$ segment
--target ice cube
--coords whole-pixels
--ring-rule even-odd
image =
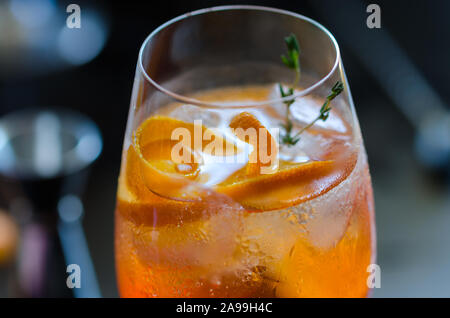
[[[320,97],[312,95],[305,95],[307,96],[297,97],[294,102],[290,107],[290,113],[295,126],[303,127],[311,122],[319,115],[321,107],[325,101],[325,97]],[[345,123],[344,120],[336,111],[332,110],[328,119],[326,121],[318,120],[313,127],[330,130],[341,133],[348,133],[348,127]],[[272,110],[276,112],[277,115],[284,119],[286,112],[286,105],[281,102],[273,103],[271,105]],[[268,96],[270,100],[279,99],[280,95],[278,85],[273,85]],[[302,90],[295,90],[296,94]],[[288,87],[284,87],[285,91]]]
[[[326,98],[320,98],[307,95],[309,96],[300,97],[296,99],[294,103],[290,106],[290,110],[292,118],[298,123],[303,126],[313,121],[320,113],[320,109],[324,102]],[[338,114],[338,113],[332,110],[327,120],[326,121],[318,120],[314,125],[315,128],[319,128],[334,131],[341,133],[346,133],[348,129],[344,121]]]
[[[192,123],[196,120],[201,120],[203,125],[207,127],[220,127],[222,121],[222,117],[219,111],[213,109],[209,109],[193,105],[188,104],[184,104],[176,108],[168,114],[169,116],[180,120],[185,122]]]

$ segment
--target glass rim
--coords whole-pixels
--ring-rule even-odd
[[[338,44],[335,38],[330,31],[317,21],[303,15],[286,10],[263,6],[249,5],[225,5],[201,9],[189,12],[178,16],[162,24],[152,31],[146,38],[142,44],[139,52],[138,61],[138,66],[139,70],[146,80],[159,91],[169,96],[179,102],[198,106],[220,108],[247,108],[258,107],[276,103],[285,102],[308,94],[321,85],[332,76],[339,66],[340,56],[340,52]],[[143,65],[143,55],[148,43],[162,30],[171,25],[187,18],[212,12],[229,11],[232,10],[249,10],[270,12],[289,16],[306,21],[326,34],[331,41],[335,50],[336,54],[335,60],[330,70],[327,74],[311,85],[289,96],[266,100],[258,102],[230,103],[218,103],[206,102],[190,97],[185,96],[174,92],[164,87],[149,76]]]

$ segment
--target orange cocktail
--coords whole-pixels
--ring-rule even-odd
[[[170,138],[174,128],[190,127],[189,112],[205,117],[215,115],[217,123],[223,123],[223,134],[231,122],[246,127],[246,115],[256,121],[252,124],[276,122],[280,119],[273,108],[255,110],[227,109],[211,111],[188,105],[179,104],[168,106],[142,123],[136,133],[135,144],[128,147],[119,180],[118,199],[116,214],[116,238],[117,268],[121,296],[133,297],[248,297],[363,296],[367,294],[367,266],[371,263],[373,206],[370,180],[365,155],[361,144],[353,144],[353,133],[337,112],[333,114],[334,120],[329,122],[336,130],[320,128],[309,130],[297,147],[280,148],[279,169],[269,174],[252,173],[251,163],[233,164],[210,162],[203,165],[171,162],[171,151],[176,142]],[[207,101],[258,100],[266,98],[271,93],[269,88],[241,88],[220,90],[201,94],[196,98]],[[175,196],[177,174],[183,178],[207,184],[210,190],[197,190],[199,200]],[[321,106],[312,97],[297,107],[314,109]]]

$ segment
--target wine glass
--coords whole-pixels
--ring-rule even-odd
[[[254,6],[223,6],[191,12],[171,20],[154,30],[143,43],[139,55],[124,143],[115,217],[116,267],[120,296],[127,297],[363,297],[368,295],[367,268],[375,260],[375,230],[372,188],[363,141],[337,43],[331,33],[318,23],[302,15],[277,9]],[[257,131],[257,135],[240,135],[238,131]]]

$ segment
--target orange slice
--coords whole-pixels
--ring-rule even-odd
[[[276,173],[256,176],[251,178],[244,178],[238,173],[219,185],[216,190],[231,197],[248,209],[255,210],[271,210],[280,209],[296,205],[316,197],[323,193],[342,180],[342,176],[336,168],[333,160],[326,161],[314,161],[296,164],[281,162],[279,169]]]
[[[138,225],[144,224],[156,227],[181,222],[190,222],[209,215],[221,213],[225,210],[230,211],[243,211],[242,207],[230,198],[222,194],[211,192],[208,197],[211,200],[187,201],[174,200],[159,196],[148,189],[141,173],[141,159],[136,152],[132,145],[127,152],[123,169],[119,178],[117,198],[117,209],[126,219],[131,221]]]
[[[232,119],[229,125],[229,127],[234,129],[234,132],[239,139],[252,145],[253,149],[249,156],[249,162],[246,169],[248,175],[257,175],[264,171],[264,167],[269,168],[271,166],[276,166],[276,161],[278,153],[278,146],[276,141],[269,132],[254,115],[248,112],[241,112]],[[270,171],[270,169],[266,169],[265,171]]]
[[[199,200],[205,190],[198,184],[192,182],[198,175],[202,151],[212,140],[205,140],[204,135],[208,135],[225,149],[233,149],[233,153],[238,151],[235,146],[230,144],[219,135],[204,126],[184,122],[173,118],[162,116],[154,116],[145,121],[135,133],[135,145],[136,153],[140,158],[139,162],[142,178],[147,187],[152,191],[162,196],[178,200],[188,201]]]

